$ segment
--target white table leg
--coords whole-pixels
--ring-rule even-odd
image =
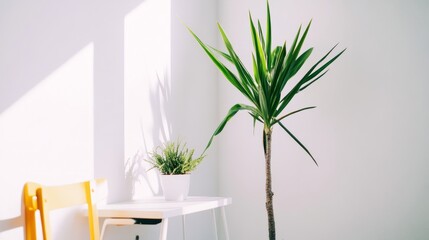
[[[223,207],[221,207],[221,212],[223,220],[224,227],[226,240],[229,240],[229,233],[228,229],[226,216],[225,212],[225,208]]]
[[[213,219],[215,234],[215,239],[219,240],[218,233],[217,224],[216,215],[216,211],[214,208],[212,211]]]
[[[167,236],[168,222],[168,218],[164,218],[166,219],[162,219],[160,233],[160,240],[167,240]]]
[[[183,240],[186,240],[186,234],[185,219],[185,215],[182,215],[182,228],[183,236]]]

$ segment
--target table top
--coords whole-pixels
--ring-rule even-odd
[[[232,204],[232,199],[224,197],[203,197],[191,196],[183,201],[165,201],[163,197],[154,197],[149,199],[128,201],[99,205],[97,205],[98,215],[99,217],[108,218],[136,218],[157,219],[161,219],[184,215],[208,210],[226,206]]]

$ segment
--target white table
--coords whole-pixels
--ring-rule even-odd
[[[217,197],[189,197],[183,201],[166,201],[161,197],[155,197],[150,199],[121,202],[101,205],[97,205],[99,218],[118,219],[159,219],[161,223],[160,240],[167,240],[168,219],[172,217],[182,216],[183,237],[185,240],[185,215],[210,210],[212,209],[216,238],[218,240],[215,209],[220,208],[223,221],[226,239],[229,240],[229,237],[224,207],[231,204],[232,200],[231,198]]]

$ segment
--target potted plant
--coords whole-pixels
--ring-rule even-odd
[[[242,110],[246,111],[252,116],[254,124],[258,122],[263,125],[262,140],[265,158],[266,185],[266,209],[268,217],[268,231],[270,240],[275,240],[276,236],[273,206],[273,198],[271,170],[271,147],[273,127],[279,125],[312,159],[317,166],[316,161],[308,150],[289,129],[284,122],[288,117],[302,111],[316,108],[313,106],[307,107],[283,113],[288,105],[294,97],[325,75],[327,71],[327,67],[337,59],[345,50],[343,50],[331,58],[327,57],[334,49],[336,45],[319,60],[297,81],[291,81],[292,77],[296,75],[312,53],[313,48],[308,49],[301,53],[301,49],[309,31],[311,20],[301,35],[301,26],[293,42],[286,47],[286,42],[281,46],[272,47],[270,7],[267,0],[267,15],[265,36],[259,20],[256,26],[249,12],[251,34],[254,50],[252,55],[253,65],[253,75],[243,64],[233,47],[222,27],[218,23],[218,28],[226,48],[226,52],[211,47],[203,42],[192,30],[188,28],[192,35],[228,81],[242,94],[249,100],[250,104],[236,104],[232,106],[211,137],[207,145],[206,150],[210,145],[214,137],[221,133],[226,124],[237,112]],[[225,66],[224,62],[228,63],[230,67]]]
[[[154,166],[150,169],[157,168],[161,174],[160,178],[165,200],[170,201],[182,201],[187,198],[190,184],[190,174],[200,163],[204,157],[203,155],[197,158],[193,158],[194,149],[188,149],[185,143],[183,144],[179,141],[169,141],[160,146],[156,147],[154,151],[149,154],[149,158],[147,161]]]

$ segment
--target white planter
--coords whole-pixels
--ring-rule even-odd
[[[190,174],[185,174],[183,175],[161,175],[161,183],[164,195],[165,200],[168,201],[182,201],[186,199],[188,195],[190,183]]]

